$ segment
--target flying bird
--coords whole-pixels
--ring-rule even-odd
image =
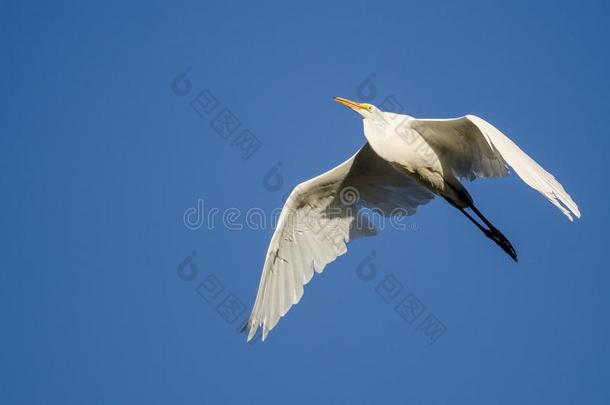
[[[330,171],[296,186],[285,202],[267,252],[253,310],[242,330],[247,330],[249,342],[261,326],[263,340],[290,308],[302,298],[304,286],[313,278],[314,271],[320,274],[327,264],[347,251],[347,243],[357,237],[375,235],[375,231],[361,214],[366,209],[381,211],[384,215],[413,214],[418,206],[425,204],[438,195],[463,214],[515,261],[518,255],[511,243],[479,210],[461,180],[507,176],[509,167],[528,185],[542,194],[572,221],[574,216],[580,219],[580,213],[577,205],[559,182],[498,129],[481,118],[471,115],[453,119],[418,119],[411,116],[382,111],[373,105],[336,97],[336,101],[361,115],[367,142],[355,155]]]

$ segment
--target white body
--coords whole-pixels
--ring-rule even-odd
[[[453,173],[446,173],[436,152],[417,129],[411,124],[418,120],[410,116],[378,111],[376,115],[381,119],[363,118],[364,133],[367,140],[373,149],[380,157],[394,165],[397,170],[401,170],[412,176],[419,183],[427,187],[437,194],[442,195],[446,194],[451,197],[457,199],[450,189],[448,190],[445,184],[445,180],[454,181]]]
[[[336,99],[364,116],[364,132],[368,143],[350,159],[326,173],[298,185],[286,201],[268,249],[254,307],[247,323],[248,340],[252,339],[259,327],[263,328],[263,340],[280,319],[302,297],[304,285],[310,281],[315,272],[321,273],[327,264],[347,251],[347,242],[357,237],[374,235],[374,231],[353,226],[359,218],[359,209],[363,207],[378,209],[386,215],[394,215],[396,207],[413,215],[417,207],[428,202],[436,195],[442,196],[458,208],[473,207],[470,197],[459,181],[464,179],[507,176],[509,166],[530,186],[538,191],[557,207],[572,221],[572,216],[581,217],[577,205],[551,174],[546,171],[496,128],[482,119],[471,115],[455,119],[421,120],[409,116],[383,112],[371,105],[357,103],[344,99]],[[357,200],[343,198],[344,190],[356,191]]]

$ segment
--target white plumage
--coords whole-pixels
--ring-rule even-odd
[[[436,195],[441,196],[467,216],[485,234],[516,260],[516,253],[510,243],[478,210],[460,180],[481,177],[497,177],[506,176],[510,167],[531,187],[538,191],[556,206],[571,220],[581,216],[577,206],[558,181],[540,166],[499,130],[481,118],[470,115],[455,119],[418,119],[405,115],[383,112],[373,105],[337,98],[338,102],[351,108],[364,117],[364,132],[368,142],[352,157],[332,170],[298,185],[287,199],[268,249],[253,310],[244,328],[248,330],[248,341],[254,337],[258,328],[262,327],[263,340],[280,319],[302,297],[304,285],[310,281],[314,272],[321,273],[327,264],[347,251],[346,243],[357,237],[375,235],[375,231],[362,212],[363,208],[375,209],[387,216],[401,214],[413,214],[418,206],[427,203]],[[479,223],[466,209],[475,213],[486,227]]]

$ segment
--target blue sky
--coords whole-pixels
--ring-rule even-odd
[[[342,3],[106,2],[102,4],[2,2],[0,13],[2,31],[0,173],[1,199],[0,312],[0,402],[8,404],[312,404],[542,404],[610,404],[610,341],[607,257],[609,226],[607,172],[610,42],[608,2],[377,2],[356,0]],[[407,220],[407,230],[386,229],[379,237],[360,240],[307,286],[304,297],[263,343],[249,345],[234,331],[247,315],[224,312],[223,302],[252,306],[271,230],[230,230],[220,224],[185,227],[183,215],[201,199],[205,211],[258,208],[268,213],[280,205],[291,187],[342,162],[364,143],[360,119],[332,101],[332,97],[367,98],[378,105],[392,95],[411,116],[452,117],[469,113],[482,116],[503,130],[559,179],[581,207],[583,219],[573,223],[517,178],[473,182],[468,187],[481,209],[513,242],[521,259],[517,265],[441,199],[431,203]],[[225,140],[214,130],[213,119],[225,107],[241,122],[237,132]],[[397,314],[396,307],[404,297],[416,297],[426,309],[411,325]],[[212,114],[200,116],[189,104],[203,90],[219,104]],[[418,324],[431,314],[446,330],[432,345]],[[246,160],[237,137],[247,128],[261,146]],[[190,88],[172,88],[172,81],[187,68]],[[400,294],[390,299],[379,286],[390,277]],[[363,280],[361,268],[377,271],[371,280]]]

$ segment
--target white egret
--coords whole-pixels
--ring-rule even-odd
[[[578,207],[559,182],[495,127],[481,118],[471,115],[453,119],[417,119],[411,116],[385,112],[370,104],[360,103],[337,97],[336,101],[354,110],[363,117],[364,133],[368,142],[352,157],[335,168],[296,187],[286,201],[268,249],[253,310],[243,329],[248,329],[248,341],[254,337],[258,328],[262,327],[263,340],[280,319],[302,297],[304,285],[310,281],[314,272],[321,273],[326,265],[347,251],[346,243],[355,237],[372,235],[376,232],[359,221],[362,208],[377,209],[389,216],[398,209],[412,215],[418,206],[427,203],[435,196],[440,196],[461,212],[513,259],[517,261],[516,251],[508,240],[475,206],[472,198],[460,181],[465,179],[472,180],[477,177],[502,177],[507,175],[510,166],[525,183],[542,194],[572,221],[572,216],[581,217]]]

